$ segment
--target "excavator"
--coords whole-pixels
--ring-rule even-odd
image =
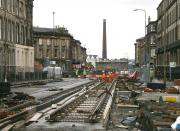
[[[138,75],[138,71],[135,70],[131,75],[126,78],[129,80],[137,80]]]

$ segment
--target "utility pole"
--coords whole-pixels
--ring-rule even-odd
[[[53,30],[54,32],[55,24],[55,12],[53,12]]]

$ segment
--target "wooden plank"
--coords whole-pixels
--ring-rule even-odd
[[[117,108],[118,107],[131,108],[139,108],[139,106],[138,105],[134,105],[124,104],[126,105],[121,104],[117,104]]]
[[[37,113],[28,121],[33,122],[39,121],[37,120],[44,114],[39,112]]]

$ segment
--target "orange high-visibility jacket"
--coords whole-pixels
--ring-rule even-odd
[[[102,80],[106,80],[106,74],[104,72],[101,77],[102,77]]]

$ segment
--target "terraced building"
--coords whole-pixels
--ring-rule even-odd
[[[34,50],[32,42],[32,28],[33,6],[33,0],[0,0],[0,73],[0,81],[4,81],[6,79],[10,81],[12,81],[17,78],[16,75],[19,78],[24,79],[27,73],[30,73],[34,71]]]

